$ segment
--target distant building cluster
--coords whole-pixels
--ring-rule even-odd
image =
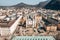
[[[10,37],[17,36],[53,36],[55,39],[57,34],[58,35],[60,31],[60,11],[58,10],[59,11],[53,10],[51,10],[39,8],[22,8],[18,9],[12,8],[8,8],[6,9],[0,9],[0,36],[1,38],[0,39],[5,40],[3,39],[8,39],[8,40],[12,38]]]

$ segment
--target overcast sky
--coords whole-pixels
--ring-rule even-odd
[[[27,4],[34,5],[40,3],[38,2],[47,1],[45,0],[0,0],[0,6],[9,6],[17,4],[22,2]]]

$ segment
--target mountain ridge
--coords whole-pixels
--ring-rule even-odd
[[[35,5],[31,5],[23,3],[22,2],[15,5],[9,6],[0,6],[1,7],[44,7],[42,6],[46,5],[47,1],[43,1],[45,2],[41,2]],[[45,5],[42,5],[43,4]]]
[[[20,3],[15,5],[9,6],[0,6],[0,8],[4,8],[11,7],[19,8],[24,7],[35,7],[39,8],[37,7],[42,8],[55,10],[60,10],[60,0],[50,0],[48,1],[40,2],[39,4],[33,5],[29,5],[24,3]]]
[[[60,10],[60,0],[52,0],[43,8],[55,10]]]

